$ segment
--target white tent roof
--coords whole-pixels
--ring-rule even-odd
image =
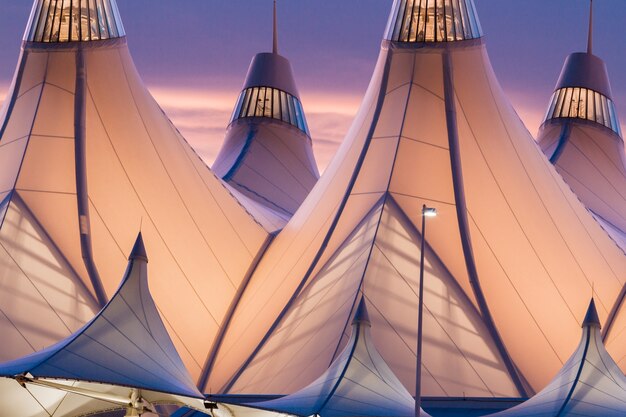
[[[583,334],[577,349],[560,371],[546,387],[529,400],[517,406],[503,412],[493,414],[492,417],[513,417],[517,416],[532,417],[566,417],[570,416],[605,417],[622,416],[626,414],[626,377],[606,350],[603,344],[600,329],[600,322],[593,299],[583,323]]]
[[[106,307],[93,319],[72,336],[44,350],[14,361],[0,365],[0,376],[7,378],[0,385],[0,402],[3,412],[16,409],[10,416],[32,416],[47,415],[52,410],[51,416],[82,415],[91,412],[121,406],[108,399],[110,395],[129,399],[134,389],[138,390],[139,395],[151,403],[162,403],[187,404],[201,409],[203,397],[190,377],[167,332],[149,291],[147,277],[147,257],[140,233],[130,256],[127,270],[121,285]],[[45,384],[60,384],[68,387],[69,395],[63,388],[59,391]]]
[[[198,376],[222,325],[236,301],[260,253],[269,240],[268,233],[236,199],[180,135],[146,89],[132,61],[125,37],[94,41],[57,43],[35,42],[26,38],[12,87],[0,115],[0,195],[7,214],[0,221],[0,325],[7,347],[0,352],[0,360],[8,360],[44,348],[73,333],[93,316],[118,287],[117,278],[123,273],[127,260],[123,248],[132,245],[136,236],[132,231],[142,225],[144,240],[154,258],[152,291],[177,348],[194,378]],[[114,4],[114,0],[98,1],[98,5]]]
[[[314,381],[348,341],[347,328],[360,293],[369,301],[373,338],[386,341],[378,346],[382,356],[410,393],[414,390],[417,302],[422,204],[438,208],[439,217],[427,220],[423,384],[425,396],[518,396],[541,389],[562,366],[578,336],[579,322],[575,312],[587,307],[586,295],[595,283],[600,318],[605,320],[625,281],[626,256],[606,234],[543,155],[501,90],[492,68],[482,38],[439,43],[388,40],[384,44],[366,97],[349,133],[328,168],[296,214],[274,240],[254,272],[215,358],[215,366],[205,387],[216,393],[243,394],[290,394]],[[405,2],[395,1],[389,27],[397,24],[397,11]],[[434,12],[435,2],[428,2],[428,13]]]

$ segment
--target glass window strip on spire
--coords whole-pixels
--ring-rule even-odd
[[[448,42],[482,38],[482,31],[473,0],[397,0],[387,28],[386,39],[397,42],[413,43],[432,42]]]
[[[25,40],[31,42],[55,43],[60,42],[91,41],[123,37],[125,33],[115,0],[37,0],[34,5],[29,26],[25,35]]]
[[[270,87],[252,87],[246,89],[241,92],[232,116],[230,122],[231,123],[238,119],[254,117],[262,117],[281,120],[294,126],[310,136],[302,105],[297,97],[283,91]]]
[[[609,98],[595,91],[589,89],[576,87],[568,87],[556,90],[552,97],[545,117],[544,122],[554,119],[560,119],[564,118],[588,120],[602,125],[610,129],[621,137],[621,129],[613,101]]]

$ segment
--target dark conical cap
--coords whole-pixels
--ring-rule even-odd
[[[371,327],[371,324],[369,316],[366,305],[365,297],[362,297],[360,301],[356,312],[353,321],[353,325],[359,325],[363,324]]]
[[[567,57],[555,89],[574,87],[580,87],[589,89],[600,93],[610,99],[612,99],[612,93],[607,68],[603,60],[589,53],[573,53]]]
[[[129,257],[129,261],[137,260],[141,260],[147,262],[148,260],[147,254],[141,232],[139,232],[131,253]]]
[[[288,93],[295,97],[299,98],[299,94],[293,73],[292,66],[288,59],[276,53],[259,53],[252,60],[244,85],[244,89],[255,87],[271,87]]]
[[[600,321],[595,304],[594,298],[592,298],[588,309],[585,317],[582,324],[582,327],[590,327],[595,326],[599,328],[601,327]]]
[[[96,1],[78,0],[35,0],[28,25],[23,39],[28,42],[51,43],[85,42],[111,39],[125,37],[125,32],[117,5],[115,0]]]

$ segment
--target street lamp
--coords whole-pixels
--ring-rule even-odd
[[[424,281],[424,265],[425,253],[426,231],[426,217],[437,217],[437,209],[423,205],[422,210],[422,230],[421,251],[419,289],[418,318],[417,343],[416,374],[415,405],[415,417],[420,417],[421,403],[421,379],[422,357],[422,344],[423,322],[423,303]]]

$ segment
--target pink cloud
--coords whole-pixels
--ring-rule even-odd
[[[210,166],[221,147],[225,132],[238,92],[230,90],[193,90],[185,88],[154,86],[149,90],[184,136]],[[351,124],[360,103],[360,97],[356,95],[312,92],[304,92],[301,96],[313,138],[314,150],[319,167],[322,171],[327,165]]]

